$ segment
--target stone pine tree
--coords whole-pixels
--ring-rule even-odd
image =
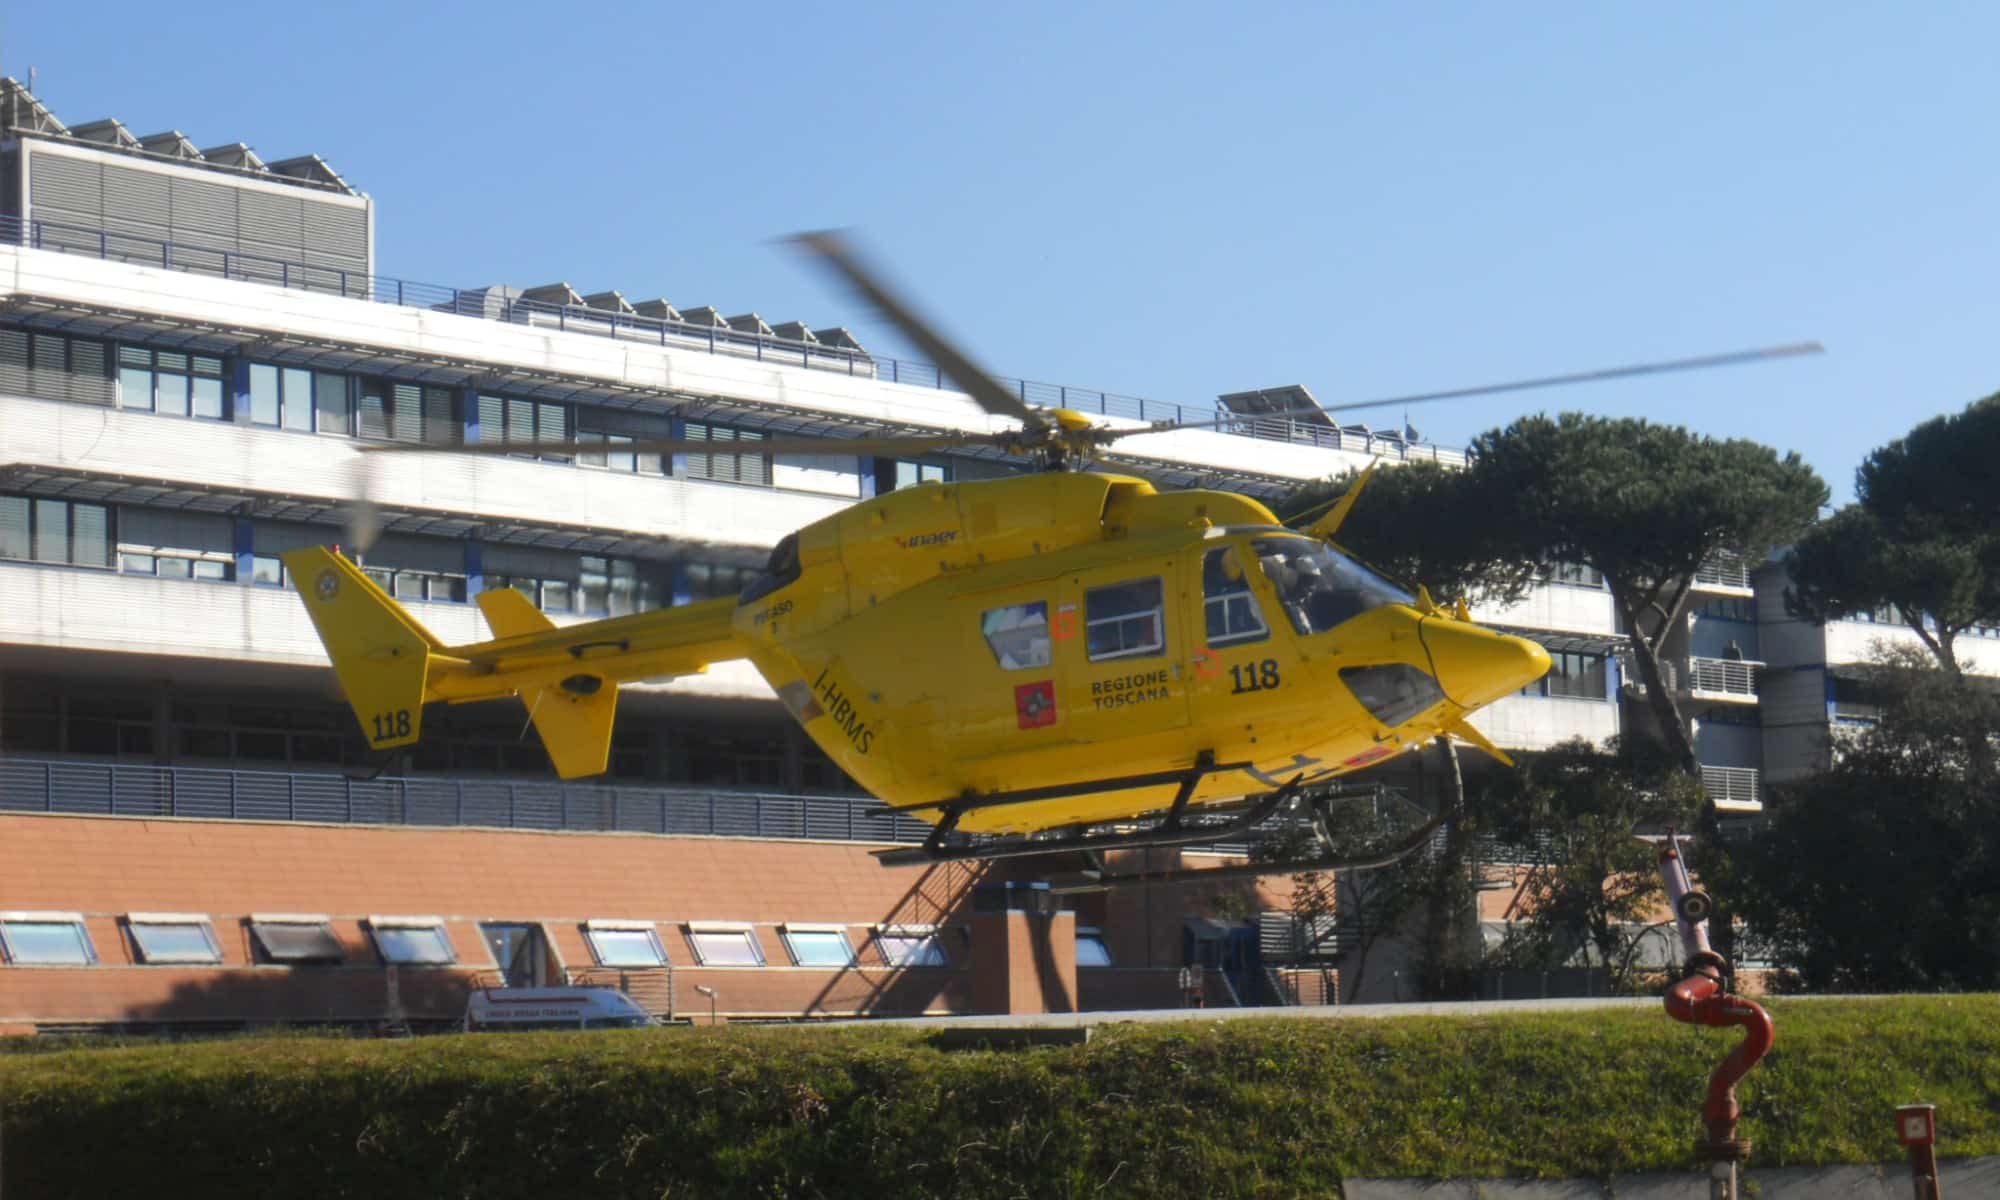
[[[1932,658],[1907,647],[1867,667],[1882,705],[1879,723],[1843,738],[1842,752],[1829,770],[1774,788],[1755,837],[1737,851],[1739,911],[1790,984],[1812,991],[1902,992],[1936,990],[1991,990],[2000,986],[2000,943],[1986,933],[2000,924],[2000,785],[1992,771],[1994,740],[2000,733],[2000,696],[1953,675]]]
[[[1961,413],[1934,418],[1870,454],[1856,473],[1856,500],[1801,538],[1785,560],[1792,579],[1786,602],[1794,615],[1820,622],[1889,609],[1910,627],[1948,674],[1962,676],[1956,640],[1974,626],[2000,625],[2000,488],[1994,482],[2000,461],[2000,395],[1976,402]]]
[[[1484,517],[1518,559],[1542,563],[1571,562],[1594,567],[1606,581],[1661,740],[1677,768],[1692,776],[1699,768],[1688,726],[1661,667],[1661,650],[1685,617],[1695,573],[1706,561],[1725,552],[1757,562],[1807,529],[1828,497],[1826,486],[1796,454],[1782,454],[1755,442],[1714,438],[1642,420],[1571,415],[1530,417],[1473,439],[1469,471],[1475,492],[1492,508]]]

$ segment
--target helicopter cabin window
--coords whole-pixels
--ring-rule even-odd
[[[1206,635],[1208,646],[1217,647],[1266,639],[1270,632],[1234,549],[1224,547],[1209,551],[1205,557],[1203,570]]]
[[[1273,584],[1290,621],[1301,636],[1322,633],[1362,613],[1387,604],[1413,604],[1411,597],[1384,579],[1319,542],[1305,537],[1258,538],[1253,544],[1260,565]]]
[[[1087,657],[1092,661],[1161,654],[1165,646],[1162,580],[1155,577],[1090,590],[1085,594]]]
[[[1051,642],[1045,601],[1037,601],[988,610],[982,614],[982,633],[1002,670],[1017,670],[1049,667],[1051,660]]]

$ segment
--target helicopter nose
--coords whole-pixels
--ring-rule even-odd
[[[1552,663],[1546,650],[1530,640],[1498,633],[1458,621],[1428,617],[1420,623],[1420,635],[1430,659],[1433,675],[1449,700],[1470,711],[1514,692],[1546,675]]]

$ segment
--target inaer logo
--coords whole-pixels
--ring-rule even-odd
[[[905,537],[895,537],[894,540],[900,548],[911,549],[947,544],[955,541],[959,531],[954,529],[915,534]]]

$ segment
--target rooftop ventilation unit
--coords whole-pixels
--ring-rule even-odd
[[[780,339],[812,345],[817,344],[818,340],[812,331],[801,322],[794,321],[779,324],[771,327],[772,335]]]
[[[129,132],[122,122],[112,118],[107,118],[89,122],[73,127],[69,131],[70,135],[78,140],[130,150],[141,148],[141,140]]]
[[[139,138],[139,147],[148,153],[183,161],[200,162],[203,155],[186,136],[176,129]]]
[[[349,195],[357,194],[336,171],[315,153],[268,163],[268,170],[277,175],[337,189]]]
[[[70,131],[18,81],[11,77],[0,78],[0,114],[6,129],[48,134],[63,135]]]
[[[609,290],[583,296],[583,304],[588,307],[624,315],[636,315],[637,311],[617,290]]]
[[[814,331],[814,337],[819,344],[832,348],[852,351],[865,357],[869,353],[845,327],[832,327]]]
[[[565,282],[526,288],[520,292],[520,298],[529,302],[560,306],[580,307],[586,303],[579,293]]]
[[[730,323],[712,306],[704,306],[684,311],[681,320],[690,325],[715,328],[728,328]]]
[[[212,164],[252,171],[263,171],[267,169],[262,159],[245,143],[235,142],[201,151],[202,160]]]
[[[680,311],[663,298],[638,301],[633,307],[638,315],[660,320],[678,322],[684,319]]]
[[[1281,416],[1296,422],[1334,428],[1336,423],[1321,409],[1306,386],[1297,384],[1225,394],[1218,397],[1220,403],[1233,412],[1247,416]]]
[[[726,318],[727,325],[734,331],[768,337],[773,335],[773,329],[756,313],[747,313]]]

